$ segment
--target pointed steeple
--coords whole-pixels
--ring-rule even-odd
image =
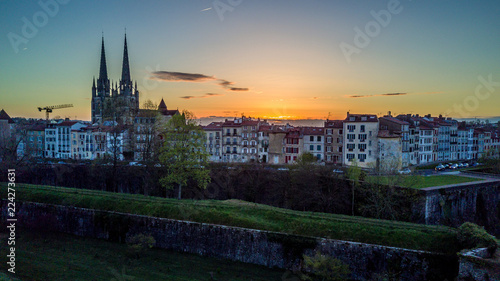
[[[101,87],[102,85],[106,85],[108,80],[107,70],[105,53],[104,40],[103,36],[102,38],[101,57],[100,65],[100,69],[98,81],[98,86]]]
[[[93,84],[92,89],[95,89],[96,88],[95,75],[93,78]]]
[[[127,85],[131,84],[130,74],[129,63],[128,55],[127,44],[126,34],[125,33],[124,52],[123,56],[122,75],[121,84]]]
[[[159,111],[163,111],[167,110],[167,107],[163,99],[163,97],[158,108]]]

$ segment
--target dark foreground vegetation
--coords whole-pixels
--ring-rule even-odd
[[[206,189],[201,189],[192,181],[182,188],[182,198],[200,200],[212,199],[219,200],[235,199],[294,210],[362,216],[383,219],[417,222],[422,220],[420,213],[414,211],[413,206],[417,203],[419,191],[413,188],[402,188],[387,186],[385,182],[356,184],[346,179],[346,174],[333,174],[331,168],[314,166],[290,167],[290,170],[282,171],[266,166],[255,164],[228,166],[214,164],[209,167],[211,180]],[[16,182],[42,185],[59,186],[152,196],[171,198],[177,197],[177,189],[170,190],[160,186],[159,179],[165,172],[162,167],[132,166],[113,166],[90,163],[85,165],[75,164],[29,165],[4,168],[16,168]],[[0,181],[7,181],[4,174],[0,174]]]
[[[6,255],[2,255],[0,280],[12,280],[7,276],[12,276],[19,280],[31,281],[60,280],[113,280],[117,281],[134,280],[170,280],[174,281],[201,280],[260,280],[264,281],[279,280],[285,274],[285,270],[275,270],[264,267],[219,259],[210,258],[164,250],[145,248],[137,256],[129,244],[123,244],[94,239],[78,237],[59,233],[35,232],[23,228],[19,229],[16,246],[16,274],[7,273]],[[7,233],[0,233],[1,241],[0,249],[1,253],[7,253]]]
[[[180,200],[129,194],[122,194],[91,190],[17,184],[17,201],[29,201],[63,205],[160,217],[257,229],[288,233],[300,235],[320,237],[399,247],[445,253],[455,253],[459,250],[455,229],[441,226],[429,226],[393,221],[388,221],[340,215],[295,211],[236,200],[219,201],[215,200]],[[1,184],[2,192],[6,192],[6,183]]]

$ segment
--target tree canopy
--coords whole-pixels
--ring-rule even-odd
[[[186,185],[189,179],[193,179],[197,183],[199,187],[204,189],[210,181],[209,170],[205,169],[209,157],[204,146],[205,134],[201,127],[195,122],[193,114],[188,111],[183,111],[182,114],[175,115],[168,121],[166,129],[162,134],[164,141],[159,158],[162,165],[166,170],[166,175],[160,179],[160,183],[163,187],[171,189],[178,186],[178,199],[181,199],[182,186]]]

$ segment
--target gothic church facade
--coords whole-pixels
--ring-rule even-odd
[[[97,80],[93,79],[92,94],[91,109],[92,123],[101,124],[106,121],[115,121],[119,124],[128,125],[133,125],[134,119],[139,112],[139,92],[137,89],[137,82],[133,83],[130,76],[130,72],[126,34],[125,36],[122,69],[122,76],[118,83],[112,81],[108,78],[104,42],[104,38],[102,38],[101,55],[99,76]]]

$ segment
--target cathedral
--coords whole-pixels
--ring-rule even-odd
[[[112,81],[108,78],[104,42],[104,38],[102,38],[101,55],[99,76],[97,80],[93,79],[91,108],[92,124],[96,123],[101,124],[106,121],[115,121],[119,124],[128,125],[132,125],[135,117],[139,112],[139,92],[137,89],[137,81],[134,85],[131,79],[130,74],[126,35],[125,35],[123,59],[121,80],[117,83]]]

